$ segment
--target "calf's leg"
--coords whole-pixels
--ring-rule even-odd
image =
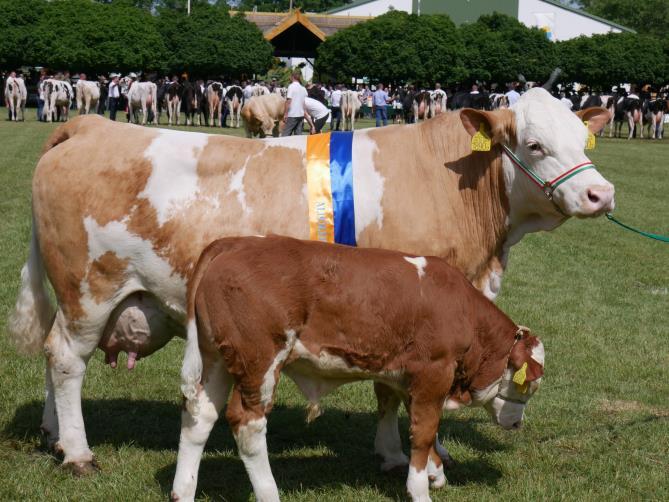
[[[407,481],[407,492],[413,502],[427,502],[431,500],[429,494],[429,483],[430,479],[429,464],[430,455],[433,450],[434,440],[438,427],[441,411],[441,403],[435,401],[431,402],[412,401],[410,410],[411,422],[411,456]]]
[[[182,423],[176,473],[171,494],[172,500],[177,500],[181,502],[194,500],[197,483],[199,465],[205,444],[214,425],[229,395],[233,382],[232,378],[225,369],[222,361],[218,358],[213,361],[203,358],[202,387],[196,395],[195,403],[191,403],[182,410]]]
[[[261,405],[249,405],[242,396],[239,386],[235,385],[230,403],[226,413],[238,447],[239,454],[245,466],[248,475],[251,481],[256,499],[261,502],[276,502],[280,500],[277,486],[273,477],[269,463],[266,439],[266,425],[267,421]]]

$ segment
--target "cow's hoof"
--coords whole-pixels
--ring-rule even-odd
[[[76,477],[81,477],[93,475],[98,473],[100,469],[95,459],[88,462],[83,461],[81,462],[70,462],[63,464],[63,469],[64,469],[70,472]]]
[[[405,456],[399,456],[396,458],[391,458],[384,460],[381,466],[381,471],[388,473],[394,473],[406,475],[409,463],[409,459]]]

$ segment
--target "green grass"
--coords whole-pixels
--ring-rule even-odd
[[[603,219],[568,222],[555,232],[530,235],[513,249],[498,304],[518,323],[529,326],[543,338],[547,351],[545,384],[529,405],[525,427],[519,433],[507,433],[493,426],[482,409],[472,409],[443,417],[439,434],[459,464],[447,474],[448,486],[431,494],[435,500],[669,500],[669,246],[631,234]],[[0,336],[0,500],[164,500],[169,492],[175,468],[179,431],[179,369],[183,343],[177,340],[130,372],[105,366],[100,352],[91,360],[83,392],[84,414],[90,442],[103,472],[85,479],[72,479],[40,445],[39,428],[43,398],[43,359],[18,357],[5,336]],[[375,425],[375,403],[370,384],[349,385],[325,399],[325,415],[310,425],[304,424],[304,401],[286,378],[280,386],[277,404],[269,419],[268,441],[273,472],[285,501],[356,501],[404,499],[404,476],[379,472],[380,461],[372,454]],[[0,128],[0,320],[3,327],[17,290],[20,268],[27,253],[30,224],[30,178],[45,139],[55,126],[30,121],[17,124],[1,121]],[[624,221],[658,233],[669,234],[667,141],[598,139],[598,148],[589,154],[604,175],[617,185],[617,216]],[[200,470],[199,496],[207,500],[246,500],[252,497],[250,485],[226,424],[222,421],[212,433]],[[402,416],[401,431],[408,447],[406,415]]]

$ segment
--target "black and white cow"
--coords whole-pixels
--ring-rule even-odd
[[[238,85],[232,85],[226,90],[225,99],[229,110],[230,118],[230,127],[239,128],[241,112],[244,103],[243,90]],[[267,89],[263,86],[254,86],[254,93],[258,87],[258,92],[265,92],[260,89]],[[257,94],[261,96],[265,94]],[[269,94],[268,89],[266,94]]]

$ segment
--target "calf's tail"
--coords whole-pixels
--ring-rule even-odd
[[[35,228],[34,220],[28,259],[21,271],[21,284],[18,297],[15,306],[8,319],[7,330],[18,351],[25,354],[36,353],[40,350],[53,322],[54,316],[54,309],[49,299],[45,281],[45,272]]]
[[[197,323],[195,317],[189,315],[187,327],[187,337],[184,358],[181,373],[181,389],[186,401],[186,407],[190,411],[191,415],[196,416],[199,412],[197,404],[197,395],[202,375],[202,359],[199,347]]]

